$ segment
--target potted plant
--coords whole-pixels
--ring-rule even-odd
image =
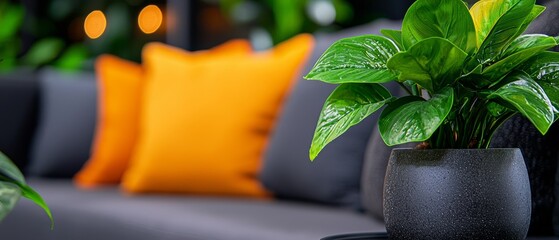
[[[325,52],[305,78],[339,85],[327,99],[320,115],[310,149],[310,158],[314,159],[325,146],[352,126],[383,107],[378,124],[382,139],[389,146],[412,142],[421,142],[415,150],[398,149],[392,152],[385,179],[384,210],[386,227],[390,236],[399,239],[525,239],[530,219],[530,190],[527,172],[520,151],[516,149],[487,149],[493,134],[510,117],[520,112],[544,135],[558,117],[559,97],[559,53],[545,51],[558,45],[559,38],[539,34],[521,35],[528,26],[546,8],[535,4],[535,0],[481,0],[470,8],[461,0],[417,0],[408,10],[404,18],[401,30],[381,30],[384,36],[366,35],[338,40]],[[395,80],[409,95],[398,98],[391,95],[381,84]]]
[[[23,174],[9,158],[0,152],[0,222],[12,209],[20,198],[22,196],[32,201],[43,209],[51,221],[51,229],[53,226],[53,219],[50,210],[40,195],[36,191],[26,184]]]

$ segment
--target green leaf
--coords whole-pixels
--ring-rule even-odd
[[[473,21],[468,9],[462,0],[421,0],[414,3],[408,10],[404,18],[402,26],[402,32],[403,46],[407,49],[424,39],[435,37],[445,38],[466,52],[472,52],[475,48],[475,29]]]
[[[399,51],[397,46],[389,39],[383,36],[367,35],[342,39],[336,42],[328,48],[305,78],[307,79],[318,80],[330,83],[381,83],[390,81],[396,78],[395,74],[387,68],[386,63],[391,57]]]
[[[495,102],[490,102],[487,104],[487,108],[490,114],[494,117],[499,117],[503,114],[509,110],[505,107]]]
[[[554,121],[554,116],[555,110],[551,102],[545,92],[530,76],[521,72],[507,77],[509,82],[492,93],[487,97],[490,99],[500,99],[513,106],[518,111],[528,118],[541,133],[545,134]]]
[[[518,69],[524,71],[534,79],[539,82],[548,82],[552,83],[555,82],[559,82],[559,52],[543,52],[536,55],[521,65]]]
[[[387,37],[391,39],[396,43],[399,48],[400,49],[404,50],[405,49],[403,45],[402,38],[402,33],[400,30],[386,29],[382,29],[381,28],[380,33]]]
[[[554,38],[546,35],[536,34],[529,35],[524,35],[514,40],[502,54],[503,59],[485,69],[482,74],[486,79],[490,79],[492,84],[496,84],[500,79],[516,68],[516,67],[537,54],[557,45],[557,43]]]
[[[0,152],[0,176],[3,176],[12,181],[25,184],[25,180],[23,175],[19,169],[17,167],[7,156]]]
[[[386,88],[378,84],[362,84],[348,83],[338,86],[328,98],[325,103],[318,121],[309,153],[311,160],[314,160],[321,150],[329,143],[349,129],[350,127],[355,125],[376,111],[387,103],[393,100],[393,98]]]
[[[51,224],[53,224],[53,219],[50,210],[44,201],[39,194],[26,184],[23,174],[19,170],[7,156],[0,152],[0,182],[7,183],[11,183],[16,185],[19,187],[22,196],[31,200],[36,204],[42,208],[48,216],[51,221]]]
[[[68,70],[79,70],[87,59],[89,55],[88,48],[81,44],[75,44],[68,48],[55,63],[55,66],[61,69]]]
[[[18,184],[21,190],[22,194],[22,196],[32,201],[36,204],[41,207],[48,216],[51,222],[51,229],[54,225],[54,222],[51,211],[46,203],[39,193],[37,193],[34,189],[29,186],[25,184]]]
[[[21,195],[21,193],[20,188],[16,185],[12,183],[8,182],[0,181],[0,221],[12,210],[19,199]]]
[[[34,44],[31,48],[26,54],[23,58],[23,62],[29,65],[35,66],[37,67],[48,63],[55,59],[59,54],[62,50],[64,46],[64,42],[60,39],[54,38],[46,38],[48,39],[43,39]]]
[[[459,48],[447,40],[442,38],[435,37],[423,40],[412,46],[408,51],[399,53],[393,56],[388,62],[388,67],[393,70],[399,72],[398,79],[402,81],[407,80],[411,80],[417,83],[429,91],[433,92],[455,81],[460,76],[463,64],[468,55]]]
[[[545,11],[546,7],[539,5],[535,5],[532,9],[530,13],[526,18],[519,29],[517,33],[518,34],[522,34],[535,19]]]
[[[7,4],[0,7],[0,22],[0,41],[4,41],[10,38],[15,37],[20,27],[23,22],[25,12],[23,6]]]
[[[557,109],[559,109],[559,52],[544,52],[535,56],[524,63],[520,68],[521,70],[525,72],[541,86],[547,95],[553,105]]]
[[[428,140],[444,121],[452,109],[454,98],[453,88],[448,87],[441,90],[440,93],[436,94],[429,100],[425,100],[419,97],[411,96],[401,98],[389,104],[382,113],[379,119],[379,129],[381,136],[387,145],[390,146],[411,142],[419,142]]]
[[[482,63],[488,62],[498,55],[505,47],[521,33],[518,33],[526,19],[531,13],[535,5],[535,0],[481,0],[472,6],[470,12],[473,18],[476,30],[477,38],[477,43],[479,47],[477,58]]]
[[[556,117],[558,112],[557,111],[559,108],[559,83],[558,83],[539,82],[540,85],[548,97],[552,104],[555,109]],[[558,118],[554,119],[557,120],[557,119]]]

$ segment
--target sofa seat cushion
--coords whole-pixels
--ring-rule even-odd
[[[341,209],[306,203],[279,201],[271,201],[236,198],[215,198],[178,195],[162,195],[128,196],[120,194],[116,187],[101,188],[94,191],[86,191],[75,188],[69,180],[30,179],[28,183],[39,191],[44,197],[54,214],[55,224],[54,230],[50,230],[49,220],[40,209],[27,200],[21,200],[16,208],[0,225],[0,230],[3,239],[21,240],[32,239],[79,239],[83,240],[94,239],[158,239],[163,240],[167,239],[258,240],[288,239],[293,240],[319,239],[329,235],[352,232],[384,231],[384,224],[361,214]]]

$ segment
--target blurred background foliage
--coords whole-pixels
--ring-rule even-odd
[[[188,45],[176,44],[190,50],[206,49],[232,38],[249,38],[257,50],[268,48],[299,33],[329,32],[369,22],[379,18],[400,19],[413,0],[401,0],[389,2],[377,0],[370,1],[354,0],[188,0],[191,8],[175,12],[179,14],[188,15],[185,22],[177,22],[166,24],[166,20],[174,18],[166,15],[166,9],[174,10],[173,1],[158,0],[0,0],[0,69],[0,73],[22,68],[34,70],[46,66],[68,71],[92,69],[93,59],[100,54],[107,53],[138,62],[141,58],[141,49],[145,43],[153,41],[165,41],[167,31],[173,31],[177,29],[188,29]],[[138,15],[143,8],[150,4],[157,5],[163,12],[163,26],[152,34],[143,33],[138,27]],[[101,10],[106,17],[107,24],[101,37],[94,39],[88,38],[84,30],[84,21],[87,15],[95,10]]]

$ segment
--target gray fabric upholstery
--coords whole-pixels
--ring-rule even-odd
[[[360,208],[360,180],[364,150],[375,121],[375,117],[367,119],[361,123],[353,127],[349,131],[327,146],[314,161],[310,162],[308,152],[315,127],[324,102],[336,86],[316,81],[305,81],[300,75],[296,86],[286,102],[266,152],[261,177],[264,186],[281,198],[299,199],[356,208]],[[377,33],[382,28],[397,28],[400,23],[384,20],[380,20],[368,25],[358,27],[330,35],[317,35],[314,52],[302,74],[308,73],[316,61],[327,48],[335,41],[341,38],[365,34]]]
[[[51,70],[46,70],[40,73],[40,95],[41,101],[37,131],[31,151],[31,158],[27,173],[34,176],[55,177],[72,177],[82,166],[89,156],[96,120],[96,87],[94,75],[90,73],[62,73]]]
[[[17,207],[0,225],[1,239],[20,240],[50,239],[63,240],[92,240],[133,239],[138,240],[147,239],[170,240],[174,239],[189,240],[308,240],[341,233],[373,231],[385,231],[383,223],[372,219],[362,214],[340,209],[311,204],[277,201],[269,201],[235,198],[220,198],[188,196],[123,196],[116,187],[85,191],[76,189],[69,180],[58,180],[32,179],[28,182],[42,194],[54,213],[55,227],[52,232],[49,228],[50,224],[45,214],[28,200],[21,200]]]

